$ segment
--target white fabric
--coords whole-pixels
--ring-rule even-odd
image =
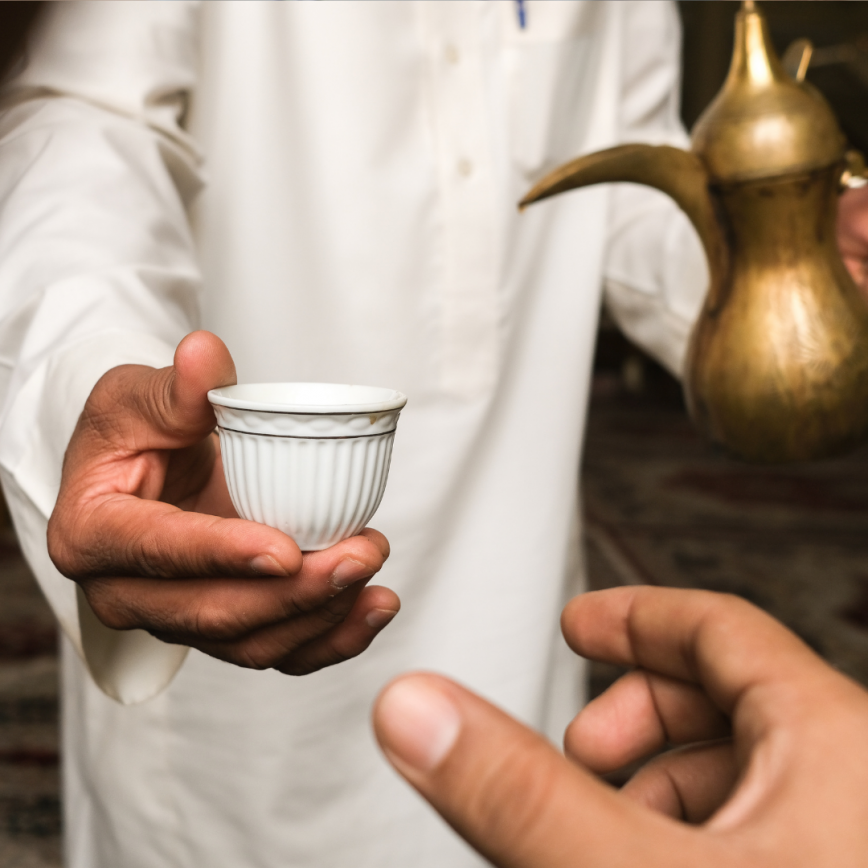
[[[427,667],[455,677],[556,738],[582,698],[578,667],[558,635],[559,607],[579,587],[577,476],[597,315],[605,281],[615,317],[675,371],[705,283],[701,251],[685,217],[662,195],[638,187],[592,187],[516,213],[515,202],[542,173],[577,154],[626,141],[686,143],[677,118],[679,24],[667,3],[527,2],[527,28],[519,29],[514,2],[458,3],[60,3],[50,9],[0,117],[0,382],[5,401],[0,431],[0,471],[25,551],[64,628],[64,744],[67,857],[70,868],[317,866],[460,868],[481,862],[387,767],[369,734],[368,711],[377,690],[399,671]],[[396,438],[389,487],[373,524],[389,535],[393,553],[381,577],[403,597],[402,614],[360,659],[301,679],[237,669],[192,651],[166,646],[142,633],[119,634],[102,627],[46,558],[45,525],[57,492],[62,454],[86,396],[103,371],[124,362],[166,365],[179,338],[199,324],[220,334],[235,356],[240,380],[318,380],[390,386],[410,396]]]

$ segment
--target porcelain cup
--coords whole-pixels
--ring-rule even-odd
[[[241,517],[274,527],[291,536],[303,551],[322,550],[361,531],[375,513],[385,490],[396,426],[407,397],[397,391],[374,387],[317,383],[264,383],[235,385],[212,390],[207,394],[216,414],[225,475],[232,502]]]

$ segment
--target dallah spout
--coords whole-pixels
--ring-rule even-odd
[[[555,169],[534,186],[519,203],[520,211],[533,203],[571,189],[607,182],[630,182],[651,186],[669,195],[687,215],[698,232],[708,260],[711,281],[706,309],[712,315],[722,301],[722,295],[728,272],[729,255],[722,229],[716,213],[715,201],[709,186],[709,176],[700,158],[693,153],[669,146],[655,146],[644,144],[630,144],[615,147],[577,158]]]

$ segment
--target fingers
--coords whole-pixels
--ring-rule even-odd
[[[294,541],[284,533],[259,523],[185,511],[166,503],[145,500],[129,495],[102,495],[86,503],[58,503],[49,523],[48,534],[49,555],[61,573],[78,581],[97,577],[140,576],[166,578],[222,576],[285,576],[294,574],[302,567],[302,555]],[[307,559],[308,569],[358,571],[356,564],[370,576],[380,569],[389,551],[388,541],[376,531],[366,530],[360,535],[344,541],[323,552],[312,553]],[[332,580],[339,585],[339,575]]]
[[[276,559],[279,572],[294,571],[300,562],[300,552],[277,536],[261,540],[248,528],[223,526],[202,517],[196,519],[164,505],[140,502],[161,499],[183,501],[210,486],[218,453],[211,432],[216,421],[206,397],[208,388],[235,381],[234,365],[226,347],[216,336],[200,331],[187,336],[177,347],[174,365],[159,371],[140,366],[123,366],[110,370],[93,389],[67,449],[58,499],[49,522],[49,552],[60,570],[67,576],[137,574],[136,563],[142,562],[144,575],[208,575],[211,568],[199,564],[215,560],[206,553],[214,538],[227,531],[239,557],[246,557],[248,548],[266,546],[265,554]],[[194,548],[185,557],[183,542],[189,532]],[[230,559],[222,573],[238,572],[238,564]],[[173,470],[166,487],[168,468]]]
[[[735,785],[739,772],[732,744],[729,740],[707,744],[690,746],[668,752],[650,762],[637,772],[621,790],[622,795],[642,805],[676,819],[694,823],[704,822],[724,803]]]
[[[291,538],[277,530],[252,522],[184,511],[169,504],[121,494],[108,494],[83,504],[58,503],[49,526],[49,553],[61,573],[75,580],[109,577],[139,576],[161,578],[232,576],[292,575],[302,567],[302,554]],[[369,545],[375,564],[380,560],[376,547]]]
[[[233,551],[228,549],[212,565],[216,573],[209,577],[196,576],[172,581],[165,578],[144,578],[140,576],[79,579],[96,616],[106,625],[115,629],[139,628],[159,633],[173,641],[200,647],[199,642],[229,642],[241,639],[256,630],[294,618],[301,618],[325,605],[350,584],[367,580],[380,569],[385,559],[382,542],[375,536],[349,539],[327,550],[305,556],[292,575],[280,570],[278,562],[267,554],[246,562],[237,576],[222,576],[224,562],[230,562]],[[269,531],[282,537],[294,548],[291,540],[273,529],[240,520],[211,519],[217,527],[234,528],[249,525],[253,534]],[[232,532],[224,534],[224,544],[230,545]],[[324,620],[323,629],[331,627],[335,621]],[[192,515],[197,520],[210,518]]]
[[[699,687],[642,670],[635,670],[622,677],[604,693],[586,706],[571,723],[565,734],[565,750],[570,757],[599,774],[611,772],[661,749],[667,744],[682,744],[719,738],[729,735],[729,722]]]
[[[598,868],[615,865],[673,865],[702,864],[689,831],[627,799],[579,767],[565,760],[544,740],[486,702],[442,677],[426,674],[401,677],[382,692],[374,708],[373,721],[379,743],[394,766],[461,835],[496,865],[512,868]]]
[[[58,570],[81,585],[97,618],[112,629],[144,629],[169,642],[183,643],[242,665],[260,668],[282,662],[290,669],[310,671],[359,653],[398,610],[397,596],[385,589],[363,596],[362,587],[381,567],[389,552],[388,541],[372,529],[325,551],[303,556],[292,538],[270,527],[239,519],[228,497],[213,429],[216,420],[207,399],[208,389],[236,382],[233,361],[222,341],[207,332],[196,332],[179,343],[172,366],[158,371],[140,366],[122,366],[107,373],[94,388],[66,454],[61,490],[48,527],[48,551]]]
[[[274,668],[289,675],[304,675],[339,663],[357,656],[367,649],[376,636],[394,619],[400,608],[400,601],[394,592],[384,587],[374,586],[361,589],[359,595],[347,617],[329,631],[285,655],[279,663],[274,664]],[[340,595],[339,599],[355,590],[351,589]]]
[[[317,637],[342,621],[350,611],[367,579],[363,579],[340,592],[332,592],[330,597],[318,605],[313,602],[308,610],[294,607],[292,612],[275,620],[255,619],[246,611],[244,620],[234,619],[217,623],[213,615],[198,619],[195,631],[185,627],[168,630],[150,629],[151,634],[171,644],[191,644],[208,654],[250,668],[268,668],[299,646]],[[276,583],[266,581],[260,585],[258,597],[267,597]],[[240,580],[239,585],[243,588],[250,580]],[[272,609],[267,613],[273,615],[276,610]]]
[[[363,652],[397,614],[400,608],[400,601],[393,592],[385,588],[365,588],[364,580],[337,595],[327,603],[303,616],[291,618],[253,632],[238,640],[226,641],[208,641],[199,634],[185,635],[154,630],[150,631],[155,637],[171,644],[186,644],[218,659],[246,668],[259,670],[272,668],[291,675],[304,675],[349,659]]]
[[[680,680],[702,684],[716,706],[729,715],[737,701],[750,687],[769,684],[802,683],[808,675],[827,671],[825,665],[802,642],[774,619],[739,598],[707,592],[645,587],[626,587],[585,594],[572,600],[564,610],[562,626],[567,643],[583,656],[628,666],[636,666]]]
[[[356,656],[366,649],[381,630],[387,626],[399,611],[401,603],[393,591],[380,587],[366,588],[364,579],[340,593],[322,606],[302,616],[291,618],[253,632],[239,640],[219,642],[193,637],[192,641],[198,649],[214,657],[246,668],[259,669],[273,668],[291,675],[304,675]],[[154,632],[156,637],[176,644],[191,644],[190,640],[169,634]]]

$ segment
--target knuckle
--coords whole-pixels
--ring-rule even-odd
[[[137,575],[152,578],[169,578],[172,574],[166,568],[166,563],[173,563],[173,554],[167,541],[169,534],[164,533],[163,522],[159,519],[152,519],[143,527],[130,530],[127,537],[123,542],[123,562],[131,565]]]
[[[120,445],[126,445],[137,421],[150,421],[153,400],[159,401],[162,408],[164,401],[159,388],[153,385],[154,380],[161,380],[166,378],[154,377],[155,370],[148,366],[128,364],[117,366],[105,373],[96,384],[87,399],[73,437],[83,437],[94,440],[101,448],[113,449]]]
[[[354,657],[359,653],[353,649],[345,648],[335,643],[331,643],[325,647],[324,651],[320,656],[318,668],[326,668],[346,661]]]
[[[257,645],[242,644],[235,651],[233,655],[233,662],[240,667],[258,671],[266,670],[273,667],[275,662],[274,654],[268,652]]]
[[[303,597],[291,596],[281,600],[274,605],[279,605],[284,620],[291,620],[315,617],[331,625],[339,623],[343,620],[344,615],[335,614],[337,601],[340,597],[340,593],[337,597],[325,604],[319,599],[307,599]]]
[[[123,420],[124,416],[123,398],[126,388],[125,365],[109,371],[97,382],[86,401],[75,430],[73,437],[91,437],[105,446],[111,445],[124,430]]]
[[[91,580],[82,586],[91,609],[94,614],[100,622],[111,629],[120,630],[126,630],[138,626],[135,616],[111,581],[103,581]]]
[[[85,531],[79,519],[72,517],[75,511],[59,503],[49,519],[46,538],[49,557],[60,573],[66,577],[76,581],[85,580],[97,573],[96,564],[99,558],[99,545],[88,545]]]
[[[167,421],[172,419],[173,413],[172,385],[174,380],[173,375],[167,376],[154,376],[146,378],[141,384],[140,395],[140,411],[154,424],[161,428]]]
[[[223,606],[211,603],[203,603],[198,606],[193,614],[191,632],[195,634],[212,640],[221,641],[236,639],[243,629],[235,614],[229,611]]]
[[[99,621],[105,626],[111,629],[121,631],[131,629],[136,626],[127,619],[122,611],[114,607],[108,606],[103,606],[91,604],[91,608]]]
[[[49,557],[60,573],[68,578],[74,578],[77,567],[76,560],[67,543],[61,519],[56,518],[57,512],[55,511],[49,521],[47,535],[47,546]]]
[[[139,538],[129,542],[124,553],[122,560],[131,567],[131,572],[139,576],[149,578],[170,578],[171,574],[163,567],[163,558],[160,553],[151,551],[145,542]]]
[[[304,600],[299,600],[293,597],[290,597],[282,601],[281,611],[284,619],[289,621],[301,618],[310,614],[314,606],[305,604]]]
[[[330,626],[336,626],[344,622],[348,612],[341,608],[334,608],[330,605],[326,605],[317,610],[316,614],[319,620]]]

